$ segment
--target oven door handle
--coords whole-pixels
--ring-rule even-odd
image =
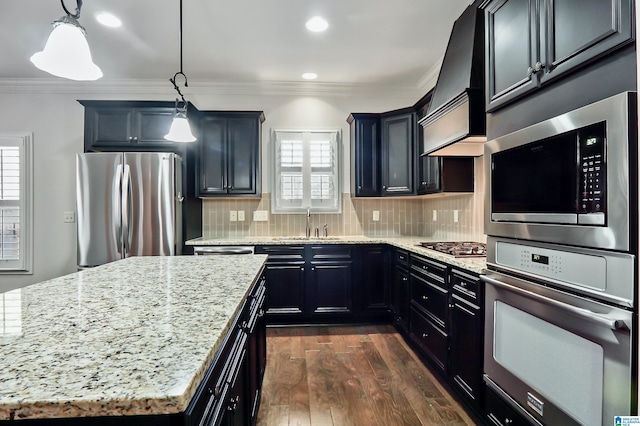
[[[622,320],[615,319],[601,314],[595,313],[587,309],[576,307],[535,293],[497,280],[484,275],[480,275],[481,280],[500,288],[517,293],[528,298],[546,303],[569,312],[570,313],[597,325],[605,326],[613,330],[619,330],[628,329],[627,324]]]

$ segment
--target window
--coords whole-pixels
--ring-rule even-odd
[[[0,272],[31,272],[31,243],[30,239],[31,231],[30,214],[32,193],[31,184],[31,136],[6,136],[0,135]]]
[[[291,213],[304,212],[308,209],[315,213],[341,213],[341,197],[339,173],[339,154],[340,150],[339,141],[340,131],[290,131],[274,130],[273,135],[275,176],[272,192],[272,213]]]

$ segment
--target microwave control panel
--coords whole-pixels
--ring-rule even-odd
[[[606,212],[606,163],[605,159],[606,131],[606,122],[601,122],[578,130],[578,138],[580,158],[580,170],[578,206],[578,212],[581,214],[600,213]]]

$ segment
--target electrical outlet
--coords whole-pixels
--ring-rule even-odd
[[[437,210],[433,210],[432,213],[432,221],[436,222],[437,220]]]
[[[232,222],[236,222],[237,220],[237,211],[230,211],[229,214],[229,221]]]
[[[241,210],[237,212],[237,220],[241,222],[245,221],[245,212],[242,210]]]
[[[380,219],[380,212],[376,210],[374,210],[373,213],[373,221],[379,221]]]
[[[454,223],[458,223],[459,219],[459,210],[453,210],[453,219]]]
[[[71,211],[65,211],[63,217],[64,222],[67,223],[74,223],[75,221],[75,212]]]
[[[264,210],[257,210],[253,212],[253,221],[268,221],[268,211]]]

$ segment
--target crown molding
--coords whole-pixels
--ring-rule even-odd
[[[411,99],[425,94],[419,87],[407,85],[387,85],[315,82],[286,82],[282,81],[264,82],[196,82],[185,88],[181,88],[186,97],[197,95],[259,95],[292,96],[364,97],[371,98],[406,98]],[[50,94],[101,95],[105,94],[148,95],[172,96],[175,92],[168,80],[101,80],[89,82],[78,82],[59,79],[0,79],[0,93],[29,94]]]
[[[442,56],[423,76],[418,83],[418,89],[423,95],[436,86],[437,80],[439,76],[440,71],[443,62],[444,56]]]

